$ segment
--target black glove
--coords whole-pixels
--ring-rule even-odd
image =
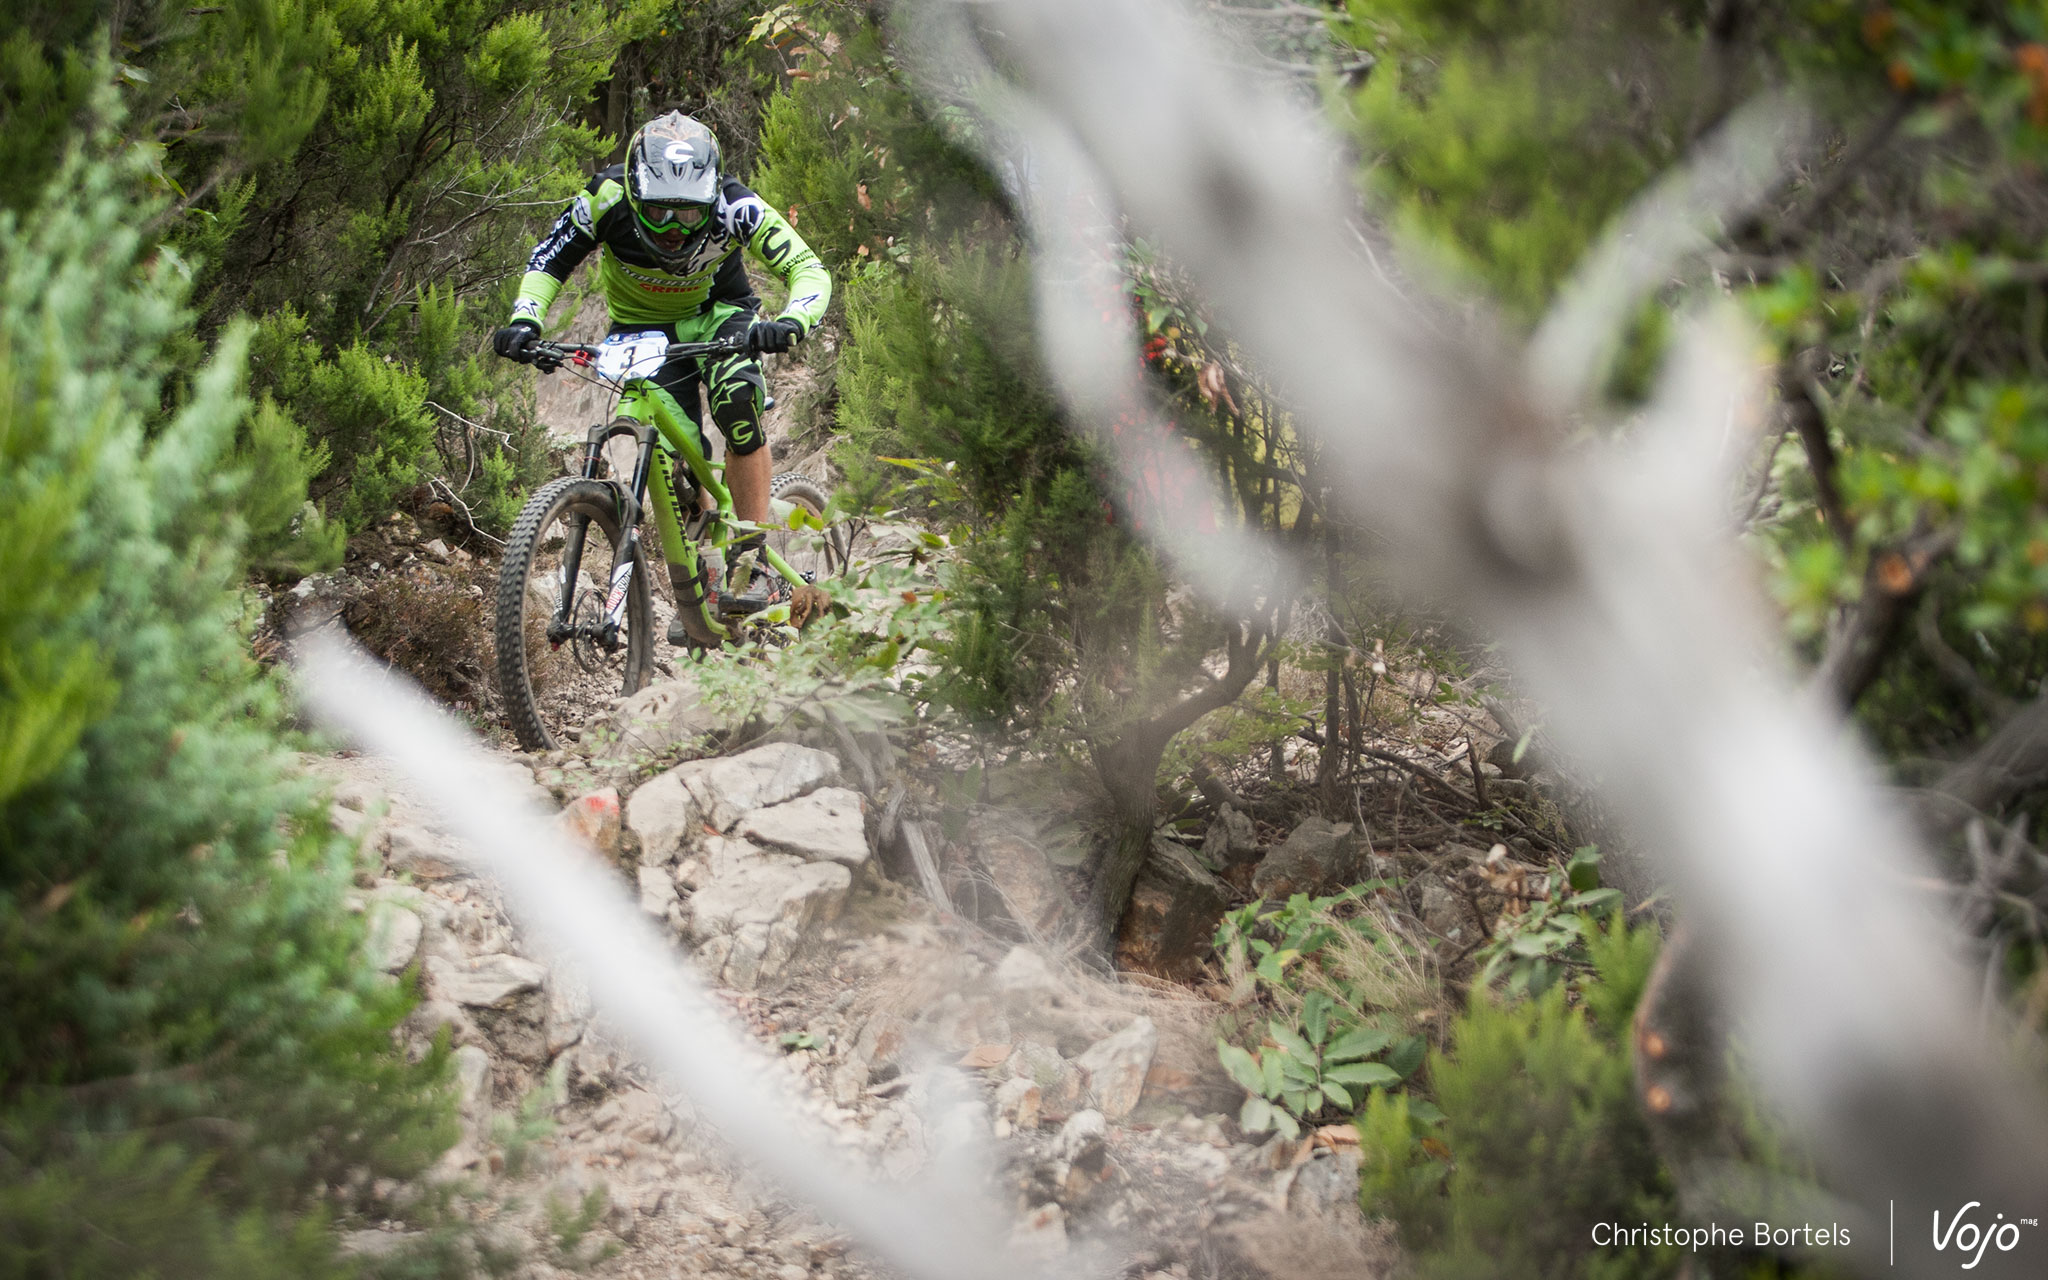
[[[532,363],[535,357],[530,348],[539,341],[540,331],[538,326],[529,321],[517,320],[496,331],[493,336],[493,346],[497,355],[522,363]]]
[[[771,353],[783,353],[791,349],[804,334],[803,326],[796,320],[784,318],[773,320],[755,320],[747,333],[748,350],[750,354]]]

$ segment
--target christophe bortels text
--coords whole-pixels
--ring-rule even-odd
[[[1592,1242],[1595,1247],[1654,1247],[1667,1246],[1692,1249],[1731,1247],[1825,1247],[1846,1246],[1851,1243],[1849,1230],[1837,1223],[1818,1227],[1808,1223],[1795,1227],[1776,1227],[1759,1221],[1750,1227],[1725,1227],[1715,1223],[1699,1227],[1643,1224],[1632,1226],[1602,1222],[1592,1226]]]

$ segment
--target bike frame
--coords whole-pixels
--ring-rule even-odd
[[[678,609],[693,609],[709,633],[723,640],[734,633],[717,618],[698,547],[707,542],[721,553],[736,540],[768,527],[738,519],[722,477],[723,463],[713,463],[698,444],[698,433],[668,407],[676,402],[645,373],[613,379],[590,368],[604,348],[583,344],[539,343],[535,350],[585,379],[610,388],[618,395],[610,420],[587,429],[582,478],[610,484],[617,496],[623,541],[606,598],[600,642],[610,652],[620,644],[632,574],[643,553],[639,520],[651,504],[665,562],[682,569],[700,588],[696,602],[678,601]],[[571,618],[587,520],[573,524],[564,547],[562,593],[547,632],[550,643],[558,645],[575,633]],[[603,476],[605,446],[620,435],[633,437],[638,452],[629,484]],[[743,341],[670,343],[663,360],[744,354]],[[692,515],[685,519],[666,453],[655,445],[664,440],[684,464]],[[805,580],[765,539],[760,548],[762,561],[791,584],[800,586]],[[791,608],[786,602],[748,616],[748,625],[787,624]],[[771,518],[788,519],[795,507],[771,500]]]

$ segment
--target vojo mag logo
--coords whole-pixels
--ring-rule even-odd
[[[1953,1252],[1969,1259],[1961,1263],[1962,1270],[1975,1269],[1991,1249],[2009,1253],[2020,1243],[2022,1227],[2038,1227],[2038,1218],[2007,1219],[2001,1212],[1988,1222],[1979,1222],[1981,1202],[1971,1200],[1949,1217],[1945,1227],[1942,1212],[1937,1209],[1933,1215],[1933,1246],[1937,1253]]]

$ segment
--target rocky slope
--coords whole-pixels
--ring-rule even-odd
[[[1006,946],[881,874],[873,848],[879,816],[830,751],[777,741],[735,755],[684,762],[626,788],[564,796],[556,820],[637,888],[641,910],[660,921],[754,1035],[778,1050],[814,1114],[883,1181],[912,1178],[961,1143],[987,1143],[996,1154],[993,1192],[1012,1207],[1014,1247],[1042,1258],[1100,1248],[1109,1275],[1199,1277],[1319,1274],[1380,1275],[1391,1250],[1355,1209],[1356,1152],[1330,1137],[1253,1145],[1234,1128],[1235,1091],[1215,1072],[1210,1006],[1181,991],[1107,981],[1026,946]],[[333,822],[361,839],[360,907],[371,914],[374,963],[392,974],[417,969],[423,998],[406,1031],[416,1053],[444,1032],[456,1047],[465,1134],[432,1176],[478,1226],[477,1248],[515,1275],[807,1277],[874,1274],[835,1231],[716,1155],[684,1099],[672,1096],[592,1027],[587,1003],[525,944],[490,884],[472,877],[403,783],[370,757],[309,760],[334,786]],[[351,1232],[349,1248],[372,1255],[405,1249],[406,1234],[373,1226]],[[679,685],[650,700],[674,718],[692,705]],[[537,788],[528,762],[506,755],[501,766],[522,788]],[[373,1188],[396,1212],[419,1188]],[[964,1097],[944,1084],[964,1076],[974,1084]]]

